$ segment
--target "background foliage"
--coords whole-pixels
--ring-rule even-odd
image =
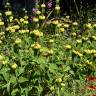
[[[88,14],[93,12],[88,10],[87,14],[87,20],[85,23],[81,24],[82,18],[77,19],[72,19],[71,16],[65,15],[67,16],[60,17],[60,10],[59,1],[57,0],[56,5],[54,9],[54,13],[55,17],[52,17],[51,14],[53,11],[48,9],[48,12],[46,16],[46,6],[44,3],[39,5],[37,3],[35,6],[31,20],[31,22],[29,22],[29,18],[25,9],[24,14],[22,17],[14,16],[14,15],[10,9],[10,3],[6,2],[7,9],[4,14],[6,15],[6,19],[8,24],[7,27],[5,25],[4,18],[2,13],[0,13],[0,95],[3,96],[73,96],[71,95],[78,96],[86,96],[94,94],[96,94],[96,90],[95,83],[93,82],[95,79],[96,71],[96,33],[95,35],[96,29],[96,22],[94,22],[96,19],[95,17],[91,17],[96,15],[92,14]],[[94,76],[94,77],[90,79],[89,76]]]

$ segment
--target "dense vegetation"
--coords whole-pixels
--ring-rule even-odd
[[[82,19],[79,15],[79,18],[74,18],[73,14],[69,16],[68,15],[60,17],[60,11],[59,0],[56,1],[56,7],[55,5],[54,11],[49,9],[46,14],[46,6],[44,3],[39,5],[35,5],[35,7],[33,11],[32,18],[29,18],[26,9],[21,17],[15,16],[14,15],[10,9],[10,3],[6,2],[6,10],[4,14],[5,14],[7,22],[4,22],[4,16],[1,12],[0,14],[0,96],[95,96],[96,92],[96,82],[95,84],[96,78],[96,33],[96,19],[95,15],[96,15],[94,12],[95,8],[91,10],[86,11],[87,15],[87,19],[82,23],[85,17]],[[9,23],[5,26],[6,24],[4,23]],[[31,19],[31,22],[28,20]]]

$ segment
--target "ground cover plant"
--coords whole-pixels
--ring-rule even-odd
[[[50,14],[53,12],[49,10],[46,17],[45,11],[46,7],[46,5],[44,4],[36,5],[34,10],[33,11],[33,15],[30,23],[28,19],[27,11],[25,10],[24,16],[20,17],[14,17],[11,10],[6,10],[5,14],[7,18],[8,26],[9,27],[5,27],[4,24],[2,13],[0,13],[0,96],[95,96],[96,92],[96,77],[95,79],[96,73],[96,33],[95,35],[96,29],[96,22],[93,22],[96,18],[89,18],[93,16],[89,15],[87,23],[80,25],[81,23],[80,19],[76,20],[72,20],[70,16],[68,16],[60,17],[60,9],[58,0],[57,1],[56,6],[54,10],[55,18],[50,17]],[[9,9],[10,5],[9,3],[6,3],[7,8]]]

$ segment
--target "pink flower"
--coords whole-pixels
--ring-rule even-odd
[[[47,4],[47,6],[50,10],[52,6],[52,0],[49,0]]]

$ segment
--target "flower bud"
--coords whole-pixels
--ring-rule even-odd
[[[41,7],[44,8],[47,6],[44,4],[42,4]]]
[[[60,10],[60,6],[56,6],[55,9],[55,10],[59,11]]]
[[[11,68],[14,69],[18,68],[17,67],[17,64],[15,63],[13,64],[12,64]]]

